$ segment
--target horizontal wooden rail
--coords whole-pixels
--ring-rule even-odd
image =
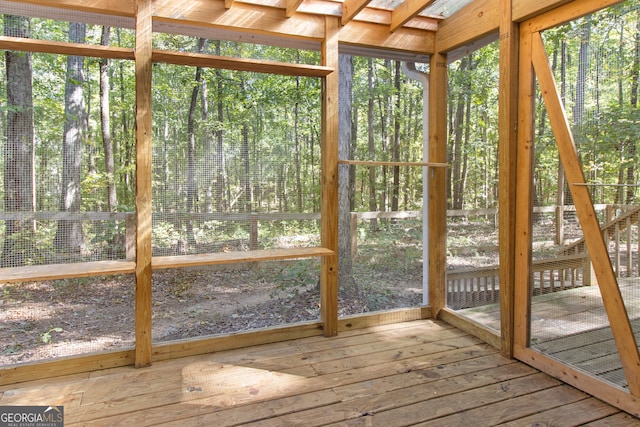
[[[334,251],[321,247],[310,247],[306,248],[298,248],[276,249],[245,251],[236,251],[216,253],[187,255],[152,257],[152,269],[162,269],[197,266],[216,264],[224,264],[263,261],[306,258],[315,257],[320,257],[332,255]]]
[[[80,263],[56,264],[14,267],[0,268],[0,283],[10,283],[40,280],[50,280],[118,274],[127,274],[135,272],[135,262],[131,261],[118,260],[114,261],[96,261]]]
[[[134,52],[133,48],[123,48],[111,46],[91,45],[87,44],[64,42],[51,41],[16,37],[4,36],[0,36],[0,49],[6,50],[23,51],[39,53],[61,54],[88,57],[93,57],[130,60],[134,60]]]
[[[242,58],[236,58],[194,53],[169,51],[157,50],[153,50],[151,59],[155,62],[172,63],[170,64],[216,68],[240,71],[255,72],[282,75],[308,77],[324,77],[334,71],[333,68],[316,65],[297,64]]]
[[[412,162],[390,161],[376,161],[354,160],[338,160],[339,164],[353,165],[370,166],[385,166],[418,167],[447,167],[447,163],[421,162]]]
[[[178,65],[207,67],[240,71],[264,73],[282,75],[308,77],[324,77],[334,71],[331,67],[317,65],[297,64],[283,62],[242,58],[237,58],[195,53],[158,50],[152,50],[152,58],[154,62],[168,63]],[[5,36],[0,36],[0,49],[5,50],[21,51],[79,56],[129,60],[135,60],[133,48],[128,48],[42,40]]]
[[[235,263],[307,258],[332,255],[333,251],[320,247],[309,247],[307,248],[296,248],[244,251],[238,251],[215,253],[172,256],[158,256],[152,258],[152,269],[163,269]],[[113,260],[99,261],[14,267],[0,268],[0,283],[11,283],[40,280],[51,280],[119,274],[130,274],[135,272],[135,261]]]

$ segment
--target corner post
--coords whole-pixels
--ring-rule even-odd
[[[429,263],[429,300],[434,318],[438,318],[439,311],[446,306],[446,214],[447,206],[446,197],[447,175],[446,168],[429,168],[428,172],[430,174],[428,191],[429,203],[429,259],[425,261]],[[445,54],[437,52],[431,56],[430,65],[429,122],[429,161],[436,163],[447,163],[447,58]]]
[[[518,110],[518,63],[519,27],[512,19],[512,0],[500,0],[500,27],[499,46],[500,52],[499,75],[499,85],[500,89],[498,98],[499,108],[498,126],[499,130],[499,144],[498,148],[499,172],[498,204],[499,208],[499,250],[500,267],[499,278],[501,325],[501,349],[503,357],[513,358],[514,323],[515,251],[515,232],[516,158]]]

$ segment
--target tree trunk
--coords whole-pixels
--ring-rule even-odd
[[[640,81],[640,10],[636,14],[636,30],[634,40],[634,45],[635,49],[632,68],[631,82],[630,101],[631,110],[636,111],[638,107],[638,96]],[[630,163],[627,170],[626,182],[627,186],[626,203],[630,205],[635,203],[635,168],[637,148],[637,141],[631,138],[627,143],[628,147]]]
[[[31,53],[24,52],[5,51],[7,98],[7,112],[6,141],[4,151],[4,209],[9,212],[34,211],[33,178],[34,121],[32,85]],[[34,231],[29,222],[20,220],[7,220],[5,224],[5,236],[0,267],[20,266],[26,264],[33,247]],[[5,35],[26,38],[30,36],[30,22],[28,18],[4,14],[4,27]]]
[[[350,170],[353,166],[341,164],[339,168],[338,191],[338,227],[339,231],[338,238],[338,246],[339,262],[338,271],[340,288],[350,297],[360,298],[360,288],[353,275],[351,235],[357,230],[351,230],[351,213],[354,188],[351,184],[351,175]],[[352,123],[353,89],[353,58],[349,55],[339,55],[339,135],[338,158],[347,160],[352,159],[353,153],[352,137],[353,133]]]
[[[109,60],[103,57],[100,61],[100,108],[101,118],[102,138],[105,161],[105,171],[107,179],[108,209],[111,212],[116,212],[118,204],[115,177],[115,170],[114,151],[112,145],[110,115],[111,115],[109,94],[110,92],[109,66]],[[110,27],[104,25],[102,32],[101,45],[106,46],[109,44],[110,34]]]
[[[84,58],[77,56],[69,56],[67,60],[67,73],[65,87],[65,116],[63,142],[63,159],[62,192],[60,200],[60,212],[79,212],[81,204],[81,170],[85,117],[84,93],[83,89],[84,79]],[[63,220],[59,221],[54,243],[56,248],[63,251],[77,254],[81,252],[84,239],[82,228],[82,222],[78,220]],[[73,43],[84,43],[86,30],[86,24],[70,23],[69,28],[69,40]]]
[[[464,148],[463,144],[465,129],[465,109],[467,102],[469,88],[466,85],[460,92],[455,102],[455,110],[452,127],[453,137],[453,145],[450,156],[451,172],[451,178],[450,180],[452,209],[462,209],[461,203],[462,199],[460,192],[462,191],[463,157]],[[470,57],[468,56],[462,59],[459,66],[459,71],[462,72],[469,69]]]
[[[296,77],[296,91],[297,97],[294,108],[294,155],[296,187],[296,196],[297,212],[303,212],[302,182],[302,165],[299,129],[299,103],[298,99],[300,98],[300,77]]]
[[[400,121],[401,99],[401,77],[400,61],[395,61],[395,76],[394,83],[396,94],[393,118],[394,122],[394,132],[392,144],[392,161],[397,162],[400,160],[400,142],[401,138],[400,134],[401,128]],[[400,172],[400,166],[393,166],[392,170],[393,172],[392,190],[391,205],[391,211],[398,211],[399,207]]]
[[[201,67],[196,68],[195,80],[192,91],[187,126],[188,139],[187,162],[187,197],[186,206],[187,214],[191,214],[195,212],[195,204],[197,197],[197,192],[195,156],[196,147],[195,138],[195,118],[199,94],[199,90],[202,84],[202,75],[203,71]],[[190,248],[196,244],[193,226],[193,221],[190,216],[186,222],[186,227],[187,242]],[[198,53],[203,53],[206,40],[201,37],[198,41]]]
[[[215,162],[215,172],[216,176],[214,186],[214,192],[216,212],[223,212],[226,210],[225,197],[225,165],[224,142],[223,121],[224,123],[223,80],[221,69],[215,69],[216,83],[217,111],[216,147]],[[221,55],[220,45],[220,41],[216,41],[216,55]]]
[[[367,117],[368,143],[368,153],[370,160],[375,160],[374,119],[374,102],[375,98],[374,89],[373,61],[370,57],[368,60],[368,89],[369,93]],[[375,167],[369,165],[368,169],[369,175],[369,211],[377,211],[376,190],[376,174]],[[376,231],[378,228],[377,220],[374,218],[370,220],[370,227],[372,231]]]

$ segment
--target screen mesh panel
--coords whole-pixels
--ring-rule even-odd
[[[320,79],[315,79],[162,64],[155,64],[153,71],[154,138],[153,147],[153,218],[152,243],[154,256],[189,255],[211,253],[244,252],[251,258],[250,251],[320,246]],[[162,341],[282,325],[287,323],[319,319],[319,259],[255,263],[246,263],[155,271],[153,275],[154,340]],[[267,59],[282,59],[283,51],[264,51],[265,47],[231,44],[157,34],[156,44],[208,53],[246,54],[251,57],[272,53]]]
[[[0,84],[0,145],[2,149],[0,160],[0,263],[2,267],[24,267],[132,259],[135,224],[132,210],[134,195],[133,183],[134,134],[133,64],[128,61],[61,55],[3,51],[0,60],[1,75]],[[2,307],[0,315],[0,364],[5,365],[101,351],[129,348],[133,345],[134,289],[133,274],[0,284]],[[133,46],[132,31],[110,27],[108,37],[101,26],[6,15],[1,16],[2,35],[87,44],[107,44],[113,46]],[[100,80],[106,83],[105,97],[101,97]],[[103,121],[103,106],[109,120]]]
[[[498,43],[494,42],[449,65],[449,162],[447,195],[448,199],[447,230],[447,305],[493,329],[500,329],[498,300],[499,296],[498,208],[498,136],[497,131],[498,109]]]
[[[422,198],[423,168],[412,164],[423,162],[422,102],[423,92],[421,83],[408,77],[400,62],[387,59],[340,55],[340,120],[339,159],[348,163],[339,165],[339,316],[419,305],[422,300]],[[416,64],[422,72],[429,70],[423,64]]]
[[[574,206],[573,194],[569,190],[586,184],[568,182],[558,160],[558,151],[542,102],[538,102],[536,125],[534,200],[539,212],[534,207],[533,220],[534,237],[531,288],[531,346],[571,366],[623,388],[626,382],[610,324],[611,315],[620,319],[620,313],[607,313],[601,296],[610,285],[619,290],[633,328],[638,333],[638,300],[640,295],[638,273],[637,157],[636,146],[640,122],[638,112],[638,68],[631,65],[638,62],[638,3],[627,2],[546,32],[543,37],[560,96],[564,105],[591,201],[594,205],[609,260],[594,259],[588,248],[598,244],[598,240],[584,233],[580,212]],[[592,267],[595,263],[607,266],[614,274],[617,283],[602,283]]]

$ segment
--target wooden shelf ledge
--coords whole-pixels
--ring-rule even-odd
[[[320,247],[309,247],[305,248],[277,249],[245,251],[237,251],[216,253],[189,255],[166,256],[156,257],[152,257],[152,269],[162,269],[219,264],[224,264],[276,260],[318,257],[333,255],[335,251]]]
[[[152,270],[162,269],[221,264],[305,258],[329,256],[335,254],[331,250],[320,247],[311,247],[307,248],[277,249],[265,250],[243,251],[188,255],[152,257]],[[52,280],[118,274],[134,274],[136,265],[134,261],[117,260],[115,261],[101,261],[16,267],[0,268],[0,283],[11,283],[41,280]]]
[[[135,272],[135,262],[131,261],[118,260],[114,261],[97,261],[76,263],[60,264],[54,264],[31,266],[0,268],[0,283],[10,283],[41,280],[55,280],[60,279],[119,274],[129,274]]]
[[[448,166],[447,163],[430,162],[413,162],[391,161],[378,161],[356,160],[338,160],[339,164],[351,165],[364,166],[389,166],[412,167],[424,167],[441,168],[445,168]]]

